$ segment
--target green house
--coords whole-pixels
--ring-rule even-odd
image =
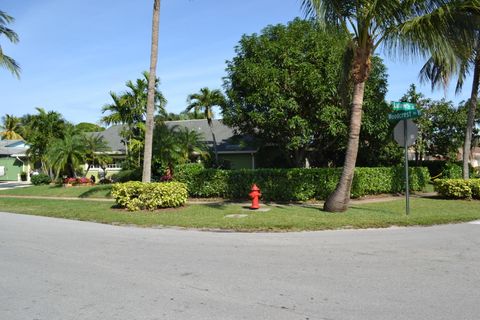
[[[30,167],[28,163],[26,154],[28,147],[23,140],[0,140],[0,181],[21,181],[21,173],[23,172],[27,173],[30,171]],[[28,173],[26,178],[28,179]]]

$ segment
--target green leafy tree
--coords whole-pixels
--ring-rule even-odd
[[[81,132],[100,132],[105,130],[105,128],[93,123],[83,122],[80,123],[76,125],[75,126],[76,129]]]
[[[4,11],[0,11],[0,36],[4,36],[12,43],[17,43],[19,40],[17,33],[11,29],[7,27],[7,25],[14,22],[14,18],[10,16],[6,13]],[[4,54],[1,45],[0,48],[0,66],[7,69],[14,75],[18,78],[20,75],[20,67],[18,63],[12,58]]]
[[[343,62],[352,58],[345,50],[348,43],[348,35],[340,29],[332,27],[327,30],[322,29],[315,21],[306,21],[297,19],[286,25],[267,26],[260,34],[247,35],[243,36],[236,48],[236,55],[227,65],[227,76],[224,81],[229,103],[222,108],[224,122],[238,129],[241,133],[255,136],[257,140],[262,140],[266,148],[271,149],[270,145],[275,145],[291,160],[285,166],[304,166],[307,153],[310,165],[317,166],[337,165],[342,163],[345,155],[348,117],[348,102],[352,93],[349,87],[350,78],[348,72],[343,72]],[[387,114],[389,110],[384,101],[387,88],[387,78],[386,69],[380,58],[374,56],[372,74],[366,86],[365,129],[360,140],[363,157],[360,162],[370,165],[382,157],[388,162],[389,153],[378,156],[391,139]]]
[[[147,102],[145,143],[144,152],[144,158],[142,180],[144,182],[151,182],[152,157],[152,148],[154,129],[155,96],[156,94],[156,73],[158,53],[159,26],[160,12],[160,7],[161,3],[160,0],[154,0],[152,24],[151,52],[150,61],[150,72],[148,80],[148,91]]]
[[[362,118],[362,109],[366,82],[371,72],[372,58],[377,48],[382,45],[386,51],[393,54],[414,55],[427,55],[433,51],[448,56],[453,56],[453,49],[443,35],[450,33],[456,33],[459,38],[470,39],[472,35],[464,36],[469,33],[473,33],[477,22],[472,16],[480,11],[480,6],[476,0],[468,1],[463,1],[460,10],[453,1],[435,0],[417,0],[407,1],[387,0],[383,1],[373,0],[358,1],[344,0],[302,0],[301,4],[307,15],[314,16],[321,24],[340,26],[347,33],[351,34],[349,45],[352,55],[348,68],[351,72],[353,83],[353,90],[347,147],[344,166],[340,180],[335,190],[327,199],[324,206],[325,211],[337,212],[346,210],[350,199],[350,193],[358,151]]]
[[[76,177],[76,173],[79,166],[85,163],[85,143],[83,136],[70,125],[65,131],[62,138],[55,139],[51,145],[49,145],[47,152],[47,157],[55,174],[57,179],[62,172],[66,173],[70,177]]]
[[[225,105],[225,97],[221,91],[217,89],[211,90],[205,87],[200,89],[199,93],[190,94],[187,99],[188,99],[188,105],[186,111],[188,112],[193,110],[195,115],[202,112],[207,120],[211,133],[212,137],[215,156],[215,162],[218,167],[218,159],[217,144],[215,135],[213,129],[213,123],[212,121],[214,117],[213,108],[216,106],[221,107]]]
[[[12,115],[6,114],[2,119],[2,125],[3,131],[0,132],[1,139],[6,140],[21,140],[24,138],[17,132],[19,132],[21,125],[21,119]]]
[[[421,93],[417,91],[416,87],[412,84],[405,95],[400,99],[403,101],[415,103],[423,115],[415,120],[419,128],[419,133],[416,142],[413,146],[415,150],[417,164],[421,160],[426,156],[431,156],[437,158],[443,158],[455,160],[462,143],[467,119],[467,107],[463,105],[458,106],[454,106],[452,102],[444,100],[436,101],[427,98]]]

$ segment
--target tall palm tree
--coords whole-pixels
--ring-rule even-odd
[[[203,111],[204,114],[211,131],[215,156],[215,162],[218,167],[218,159],[217,144],[215,135],[213,129],[213,106],[223,106],[225,102],[225,98],[221,91],[217,89],[211,90],[205,87],[200,89],[200,92],[194,94],[190,94],[187,99],[189,104],[186,109],[186,113],[187,112],[194,110],[195,115],[198,111]]]
[[[420,72],[420,77],[423,82],[430,82],[433,88],[439,86],[444,88],[448,85],[451,78],[456,75],[457,77],[456,93],[459,93],[463,87],[464,81],[469,72],[473,69],[473,78],[470,98],[468,102],[468,112],[463,149],[463,177],[465,180],[469,179],[469,164],[476,110],[478,102],[478,97],[480,74],[480,29],[470,42],[465,42],[453,35],[445,35],[455,49],[457,59],[452,61],[445,59],[440,55],[434,53],[426,63]]]
[[[350,67],[353,84],[352,102],[349,129],[349,136],[344,164],[340,180],[335,190],[327,199],[324,206],[325,211],[337,212],[346,210],[350,199],[350,193],[358,150],[360,132],[362,116],[362,109],[365,85],[371,70],[371,60],[377,48],[381,45],[388,52],[393,54],[414,55],[427,55],[431,52],[438,52],[448,58],[453,56],[453,50],[443,35],[455,32],[459,38],[469,38],[473,29],[471,16],[478,13],[480,7],[477,0],[462,1],[462,6],[467,7],[472,11],[460,10],[455,10],[454,1],[442,0],[410,0],[406,1],[392,0],[355,0],[302,0],[301,5],[306,14],[315,17],[323,25],[335,25],[341,27],[352,36],[349,46],[353,56]],[[463,21],[458,30],[454,30],[456,21]]]
[[[9,41],[16,44],[19,40],[18,35],[12,30],[5,26],[8,24],[14,22],[14,18],[10,16],[6,13],[4,11],[0,11],[0,36],[5,36]],[[0,47],[0,66],[5,68],[18,78],[20,75],[20,67],[16,61],[12,58],[4,54],[1,45]]]
[[[6,114],[2,119],[3,125],[2,123],[3,131],[0,132],[1,139],[6,140],[22,140],[23,138],[18,132],[20,129],[21,123],[20,118],[16,117],[12,115]]]
[[[160,0],[154,0],[152,23],[151,57],[150,58],[150,67],[148,83],[147,109],[146,118],[146,128],[145,137],[144,158],[142,180],[144,182],[151,182],[152,153],[152,149],[154,125],[154,110],[155,94],[156,72],[158,53],[159,24],[160,16],[160,7],[161,3]]]

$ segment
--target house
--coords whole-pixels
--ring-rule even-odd
[[[28,162],[27,154],[28,147],[23,140],[0,140],[0,181],[21,181],[21,173],[24,172],[27,180],[29,179],[30,166]]]
[[[217,142],[217,150],[220,162],[227,165],[229,168],[236,169],[244,168],[255,169],[255,155],[259,149],[253,143],[252,139],[244,136],[236,135],[233,129],[223,124],[222,120],[213,120],[212,126]],[[115,160],[107,168],[106,174],[109,175],[116,173],[121,169],[121,162],[125,157],[128,151],[121,133],[124,127],[123,125],[114,125],[101,132],[89,133],[103,137],[108,144],[112,151],[108,153]],[[210,149],[213,151],[213,138],[207,120],[203,119],[189,120],[166,121],[165,125],[170,128],[180,129],[185,128],[195,131],[202,137]],[[95,174],[102,169],[95,165],[90,171]],[[87,169],[87,165],[85,165],[85,170]]]
[[[219,162],[225,164],[232,169],[255,169],[255,156],[258,151],[258,147],[256,147],[252,138],[247,136],[236,135],[234,129],[225,125],[221,119],[214,119],[212,122],[212,127],[217,143],[217,149]],[[213,137],[206,119],[197,119],[193,120],[166,121],[165,125],[170,128],[174,127],[185,128],[195,131],[202,137],[210,149],[213,150]]]

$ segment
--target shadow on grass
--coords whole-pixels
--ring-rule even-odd
[[[91,197],[96,194],[106,190],[108,190],[108,193],[104,196],[107,197],[111,197],[111,186],[109,185],[104,185],[100,186],[96,186],[88,190],[79,195],[79,198],[87,198]]]

